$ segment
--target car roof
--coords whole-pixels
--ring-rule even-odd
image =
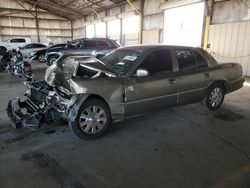
[[[37,44],[47,46],[41,43],[30,43],[26,45],[34,44]]]
[[[138,50],[144,50],[142,51],[147,50],[159,49],[163,48],[174,49],[178,48],[183,49],[196,49],[199,47],[183,46],[172,45],[156,44],[151,45],[145,44],[141,44],[143,45],[138,45],[128,46],[118,48],[120,49],[127,49],[136,50],[140,49]]]
[[[71,42],[75,42],[83,40],[110,40],[114,41],[114,39],[106,38],[78,38],[80,39],[75,39]]]

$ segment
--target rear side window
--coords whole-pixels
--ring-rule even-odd
[[[97,47],[97,45],[96,41],[92,40],[87,40],[85,41],[84,42],[84,47]]]
[[[208,65],[206,61],[198,52],[194,51],[194,55],[197,63],[198,68],[204,68],[208,67]]]
[[[98,41],[98,46],[103,47],[109,47],[110,45],[105,41]]]
[[[206,51],[202,49],[200,49],[202,54],[203,54],[208,61],[209,66],[213,67],[218,65],[217,61],[214,59],[212,55],[211,55]]]
[[[191,50],[176,50],[175,53],[176,57],[178,61],[179,67],[179,71],[190,70],[196,69],[197,67],[196,61],[194,56]]]
[[[25,43],[26,42],[25,39],[20,39],[22,38],[18,39],[11,39],[10,42],[13,43]]]
[[[164,72],[169,71],[167,72],[172,72],[173,68],[172,67],[172,61],[171,54],[170,50],[165,49],[161,49],[150,53],[144,60],[140,66],[140,68],[143,68],[147,70],[151,74],[160,72]]]

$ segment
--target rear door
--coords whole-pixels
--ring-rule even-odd
[[[125,85],[126,107],[126,116],[132,116],[138,114],[145,113],[154,110],[174,105],[177,103],[178,88],[176,84],[171,81],[173,76],[173,68],[171,52],[169,49],[159,49],[153,51],[146,55],[144,59],[137,69],[146,69],[149,73],[149,75],[144,77],[132,77]]]
[[[98,45],[96,40],[87,39],[86,41],[85,39],[83,43],[82,43],[80,51],[81,51],[83,55],[87,55],[94,56],[96,55],[94,54],[96,49],[97,49]]]
[[[186,48],[188,49],[175,49],[174,48],[173,53],[178,65],[178,71],[176,74],[176,81],[178,84],[179,95],[178,99],[178,103],[188,103],[197,101],[202,99],[202,98],[207,87],[212,80],[213,78],[213,73],[211,69],[209,68],[208,63],[204,57],[202,56],[198,50],[192,49]]]

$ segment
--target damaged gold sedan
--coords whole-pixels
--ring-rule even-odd
[[[217,110],[222,104],[224,99],[224,95],[241,88],[245,79],[242,75],[242,68],[240,64],[232,63],[219,64],[210,54],[199,48],[175,46],[153,45],[155,46],[144,45],[140,46],[125,47],[115,50],[99,60],[95,58],[83,56],[76,54],[63,54],[54,64],[47,68],[44,81],[26,82],[28,89],[26,93],[26,100],[21,102],[19,97],[13,99],[8,103],[7,111],[12,123],[15,128],[26,127],[37,129],[42,122],[51,121],[57,119],[62,119],[67,120],[69,125],[76,135],[83,139],[93,139],[102,135],[113,122],[121,121],[127,118],[150,112],[154,110],[182,104],[201,102],[210,110]],[[26,109],[26,113],[23,112],[22,108]]]

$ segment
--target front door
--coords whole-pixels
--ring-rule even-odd
[[[133,116],[139,114],[146,113],[157,109],[174,105],[177,103],[178,87],[173,79],[173,67],[171,54],[170,50],[166,49],[161,49],[159,50],[155,50],[148,54],[137,69],[146,70],[148,71],[148,76],[142,77],[133,77],[125,83],[126,109],[126,116]]]

